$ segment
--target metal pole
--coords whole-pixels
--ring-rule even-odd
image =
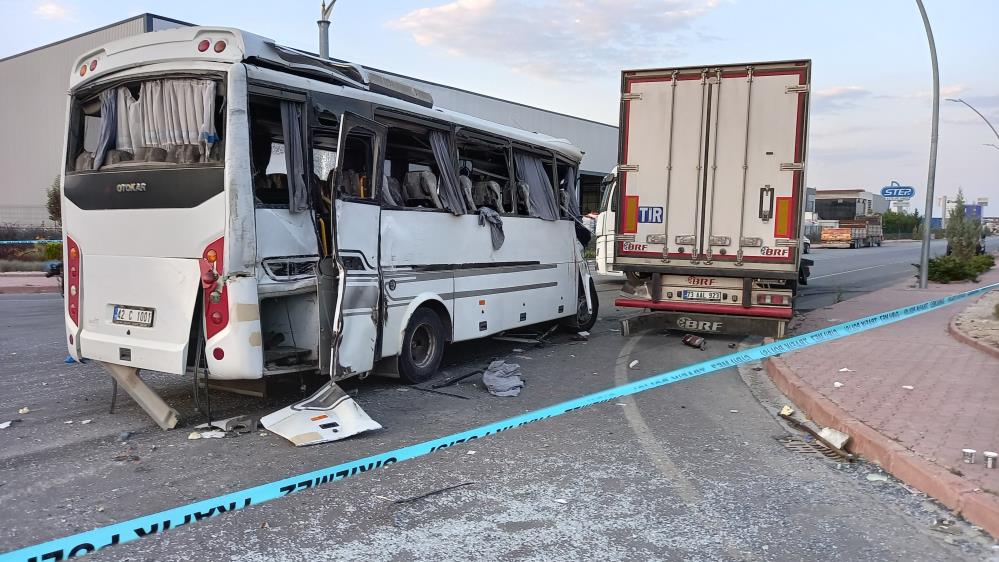
[[[981,117],[990,128],[997,138],[999,140],[999,133],[996,129],[986,117],[975,108],[964,100],[959,98],[955,99],[948,98],[947,101],[961,103],[965,105]]]
[[[928,264],[930,253],[931,229],[933,210],[933,203],[938,137],[939,109],[939,76],[936,50],[932,30],[922,0],[916,0],[923,22],[930,50],[933,82],[933,95],[932,118],[929,161],[925,203],[924,227],[921,254],[919,284],[919,288],[926,288],[928,284]]]
[[[320,57],[324,59],[329,59],[329,33],[330,23],[329,18],[336,0],[330,0],[328,7],[324,0],[321,6],[321,19],[317,21],[319,28]]]

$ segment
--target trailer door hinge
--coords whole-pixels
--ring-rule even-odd
[[[804,163],[793,162],[791,163],[780,163],[780,171],[802,171],[804,168]]]
[[[626,101],[641,100],[643,99],[643,93],[623,93],[621,97],[622,101]]]
[[[639,172],[639,164],[630,165],[632,164],[621,164],[617,167],[619,172]]]
[[[809,91],[809,85],[789,85],[785,87],[785,93],[790,94],[804,93]]]

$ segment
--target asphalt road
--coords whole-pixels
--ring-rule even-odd
[[[784,402],[760,371],[749,369],[720,372],[545,421],[167,533],[99,552],[93,559],[116,560],[400,560],[531,559],[792,560],[823,558],[878,560],[984,560],[993,553],[990,539],[962,523],[954,536],[931,531],[928,526],[947,513],[925,497],[893,481],[878,483],[865,478],[878,469],[863,463],[849,465],[788,449],[776,439],[792,434],[772,414]],[[110,381],[95,364],[65,365],[59,300],[51,296],[2,296],[0,309],[0,420],[21,419],[0,434],[0,552],[368,455],[492,421],[727,352],[736,339],[712,338],[705,352],[681,345],[677,334],[650,333],[625,339],[616,330],[615,285],[601,286],[602,318],[586,343],[561,334],[547,347],[486,341],[456,346],[448,352],[448,376],[480,367],[493,356],[520,363],[528,386],[518,398],[492,398],[475,378],[446,390],[469,400],[426,393],[376,376],[343,385],[384,429],[336,443],[298,449],[266,431],[218,440],[187,440],[190,426],[201,421],[193,409],[189,381],[151,373],[146,378],[183,416],[185,427],[160,432],[123,393],[115,414],[109,414]],[[219,416],[273,411],[298,397],[296,384],[265,399],[216,394],[212,405]],[[417,500],[400,501],[464,482],[469,485]],[[118,435],[126,430],[135,433],[123,443]]]
[[[807,286],[802,289],[795,304],[797,312],[803,313],[868,292],[898,283],[908,279],[916,281],[917,268],[912,265],[920,262],[921,244],[917,241],[887,241],[880,247],[851,249],[815,248],[806,256],[815,262]],[[946,250],[946,240],[933,240],[931,244],[931,256],[942,255]],[[986,246],[989,251],[999,250],[999,236],[988,237]]]

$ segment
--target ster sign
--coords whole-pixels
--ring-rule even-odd
[[[886,200],[893,201],[901,201],[911,199],[915,194],[915,188],[908,186],[903,186],[895,181],[891,181],[890,185],[881,188],[881,194]]]

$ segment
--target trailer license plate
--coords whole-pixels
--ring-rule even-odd
[[[114,305],[112,322],[118,324],[130,325],[146,327],[150,327],[153,325],[154,309],[119,305]]]
[[[697,300],[718,301],[722,300],[723,296],[721,292],[717,291],[706,291],[684,290],[682,293],[682,298],[686,300]]]

